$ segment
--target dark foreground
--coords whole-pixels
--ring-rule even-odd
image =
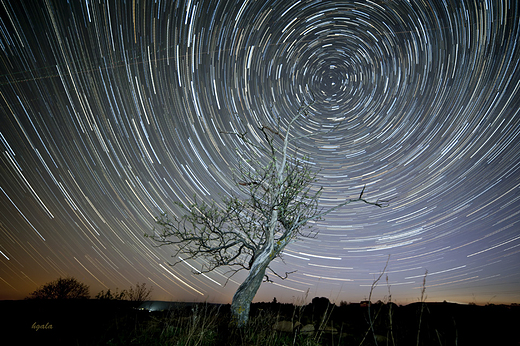
[[[250,325],[243,330],[236,330],[229,325],[229,305],[193,304],[177,304],[165,311],[138,310],[132,302],[90,300],[72,301],[0,301],[2,338],[0,344],[5,345],[233,345],[431,345],[520,345],[520,308],[516,306],[473,306],[444,303],[411,304],[406,306],[398,306],[394,304],[374,304],[370,306],[371,320],[368,316],[369,307],[358,304],[337,306],[330,304],[326,298],[315,298],[311,304],[298,308],[291,304],[257,303],[252,305]],[[278,321],[286,321],[273,328]],[[274,329],[286,329],[281,332]]]

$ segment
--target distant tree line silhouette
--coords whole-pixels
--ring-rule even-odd
[[[60,277],[60,278],[45,284],[31,293],[26,299],[53,299],[57,300],[70,299],[90,299],[89,286],[80,282],[73,277],[68,277],[64,278]],[[128,290],[122,290],[119,293],[117,287],[114,293],[109,288],[105,293],[104,289],[95,296],[96,299],[107,300],[126,300],[138,303],[146,301],[150,299],[152,288],[147,288],[145,283],[139,284],[138,282],[135,286],[131,286]]]
[[[106,292],[103,290],[96,295],[95,299],[108,300],[127,300],[135,302],[143,302],[149,300],[152,288],[147,289],[145,283],[140,284],[138,282],[135,287],[131,287],[127,290],[123,290],[119,292],[117,288],[113,294],[109,288]]]

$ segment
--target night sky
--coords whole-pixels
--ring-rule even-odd
[[[329,208],[348,198],[356,198],[366,184],[365,199],[391,199],[389,206],[383,209],[363,204],[350,204],[313,224],[319,236],[290,244],[282,260],[272,264],[279,272],[298,270],[286,279],[263,284],[254,301],[308,302],[313,296],[327,296],[332,302],[364,300],[390,255],[386,273],[373,293],[375,301],[391,294],[392,301],[405,304],[419,300],[426,270],[426,300],[468,303],[520,303],[520,6],[516,0],[463,1],[459,0],[389,1],[235,1],[231,0],[185,1],[1,1],[0,12],[0,299],[21,299],[44,283],[70,275],[89,285],[92,296],[105,289],[125,289],[139,282],[152,286],[154,300],[229,302],[246,273],[242,272],[225,284],[227,268],[203,276],[192,274],[203,265],[202,259],[169,266],[175,248],[157,247],[143,234],[152,232],[155,217],[162,212],[180,213],[174,202],[212,201],[237,191],[231,173],[241,160],[257,156],[236,138],[218,131],[249,131],[251,139],[261,141],[258,125],[285,128],[301,104],[315,98],[308,115],[297,120],[293,133],[302,137],[290,149],[308,157],[319,172],[319,185],[324,187],[320,206]]]

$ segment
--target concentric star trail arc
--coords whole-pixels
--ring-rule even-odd
[[[292,302],[306,292],[338,301],[361,301],[388,259],[387,274],[393,301],[404,303],[417,301],[426,270],[428,299],[462,302],[520,302],[520,225],[520,111],[520,6],[514,1],[354,1],[174,1],[48,1],[37,3],[23,0],[2,2],[0,9],[0,211],[0,299],[21,299],[44,283],[68,274],[89,285],[93,296],[102,289],[127,287],[138,282],[151,282],[157,300],[229,302],[241,279],[240,274],[228,280],[226,267],[199,276],[204,259],[186,260],[170,268],[172,249],[157,247],[143,234],[154,229],[154,218],[161,213],[181,214],[174,202],[192,204],[195,199],[220,203],[222,196],[237,193],[232,172],[242,160],[256,160],[259,155],[225,132],[248,132],[253,140],[263,141],[258,125],[284,129],[302,104],[310,104],[307,114],[296,121],[291,152],[319,169],[317,188],[322,185],[321,207],[328,208],[363,192],[368,199],[389,201],[386,209],[351,204],[312,223],[319,236],[290,244],[284,257],[272,266],[278,273],[294,272],[286,279],[263,284],[255,300]],[[373,293],[384,297],[389,289],[380,285]]]

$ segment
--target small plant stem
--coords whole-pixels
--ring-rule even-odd
[[[417,337],[417,346],[419,346],[420,334],[422,318],[422,316],[424,308],[424,302],[426,298],[425,294],[426,286],[426,279],[428,271],[426,269],[425,274],[423,280],[422,288],[421,293],[421,308],[419,317],[419,321]]]
[[[371,287],[369,296],[367,309],[369,322],[369,330],[371,330],[373,335],[375,345],[377,346],[378,345],[376,336],[373,325],[374,321],[372,320],[370,308],[371,306],[371,298],[374,290],[381,278],[384,274],[388,265],[390,257],[390,255],[389,255],[384,268],[383,270],[377,279],[373,281]],[[368,332],[368,330],[360,344],[361,345],[364,341]],[[378,311],[378,314],[374,317],[376,318],[379,313]]]

